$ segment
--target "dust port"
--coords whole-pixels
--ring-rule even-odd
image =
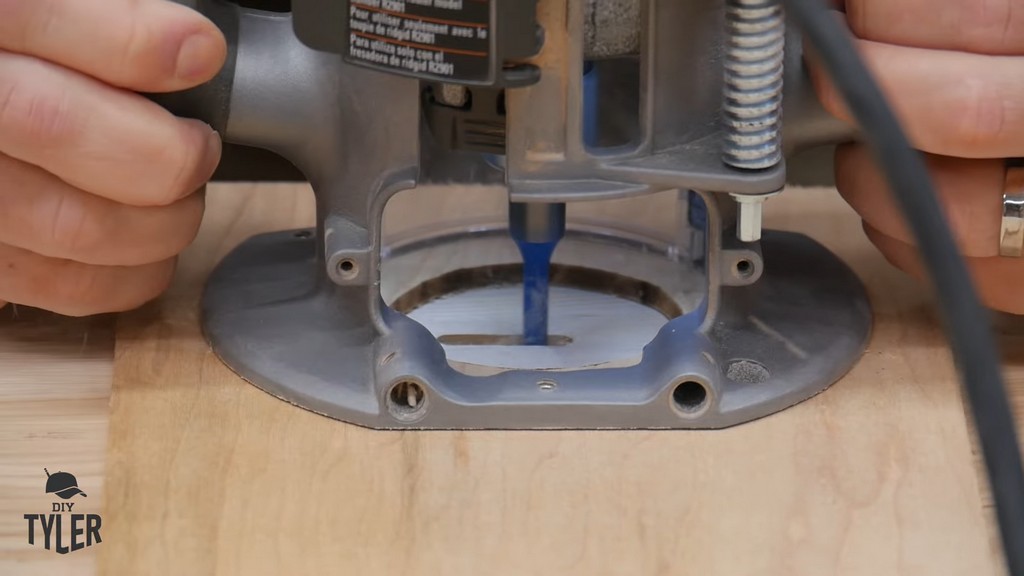
[[[702,383],[695,381],[684,381],[677,384],[672,392],[672,402],[673,406],[677,411],[686,416],[691,417],[699,414],[705,410],[709,403],[709,393],[707,387]]]
[[[387,407],[389,412],[395,419],[406,422],[416,421],[425,415],[427,406],[427,397],[425,387],[417,381],[410,379],[403,379],[394,383],[390,388],[387,395]]]

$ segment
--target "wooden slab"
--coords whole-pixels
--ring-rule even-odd
[[[113,318],[108,316],[80,319],[67,318],[24,307],[0,308],[0,574],[27,576],[86,576],[95,574],[96,548],[88,548],[65,556],[44,550],[38,533],[35,547],[28,544],[25,514],[48,513],[54,497],[45,493],[46,467],[51,472],[62,470],[74,474],[87,498],[75,498],[75,512],[96,513],[102,511],[108,404],[111,387],[113,346]]]
[[[311,222],[309,194],[273,187],[215,186],[208,195],[211,211],[198,243],[185,255],[178,283],[161,302],[120,318],[116,353],[102,574],[388,574],[421,575],[624,574],[779,575],[866,574],[978,575],[994,573],[962,403],[950,360],[921,288],[888,267],[865,241],[857,220],[832,192],[794,190],[770,202],[769,225],[811,232],[847,259],[869,285],[879,318],[871,346],[861,363],[830,391],[781,414],[728,430],[712,432],[376,432],[342,424],[285,404],[243,382],[220,364],[201,339],[195,317],[200,280],[226,251],[252,233]],[[442,214],[447,206],[430,204],[423,210]]]

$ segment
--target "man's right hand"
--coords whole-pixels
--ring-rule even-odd
[[[168,92],[188,89],[211,79],[225,62],[226,42],[217,27],[190,9],[162,0],[0,0],[0,307],[7,301],[76,316],[127,310],[151,300],[165,289],[174,271],[176,256],[195,238],[204,208],[202,189],[220,160],[221,146],[218,134],[202,122],[177,118],[136,92]]]
[[[856,45],[889,100],[914,146],[923,152],[939,198],[982,300],[993,309],[1024,316],[1024,300],[1019,296],[1024,279],[1024,258],[1000,255],[1002,205],[1004,190],[1019,191],[1019,185],[1009,178],[1004,159],[1024,157],[1024,0],[846,0],[844,18],[854,36]],[[868,238],[892,264],[923,280],[927,275],[911,233],[869,149],[861,143],[841,146],[836,157],[836,181],[839,192],[862,217]],[[819,94],[825,107],[837,117],[853,122],[844,102],[819,67],[813,67]]]

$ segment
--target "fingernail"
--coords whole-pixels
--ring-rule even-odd
[[[178,79],[189,81],[199,81],[208,79],[213,73],[212,69],[215,65],[217,56],[220,51],[219,42],[208,34],[198,33],[187,37],[182,43],[179,50],[176,63],[176,75]]]
[[[206,154],[204,159],[205,175],[207,180],[212,176],[219,164],[222,152],[222,139],[217,131],[212,130],[208,138]]]

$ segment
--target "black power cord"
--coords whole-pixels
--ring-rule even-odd
[[[1013,576],[1024,576],[1024,474],[1014,421],[1005,390],[995,338],[991,330],[990,314],[981,304],[938,201],[922,155],[913,149],[879,88],[859,56],[849,34],[836,19],[824,0],[783,0],[789,16],[798,24],[858,123],[889,183],[896,201],[913,233],[936,293],[954,358],[971,408],[992,490],[1008,568]]]

